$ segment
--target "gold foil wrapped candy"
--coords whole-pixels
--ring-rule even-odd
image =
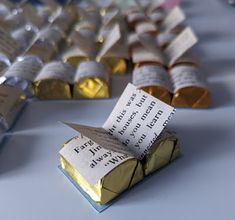
[[[191,108],[208,108],[210,105],[210,94],[206,84],[206,81],[196,65],[192,63],[192,58],[182,57],[176,61],[174,65],[172,65],[169,71],[174,90],[174,93],[172,101],[172,105],[176,107]]]
[[[147,63],[141,65],[134,69],[133,74],[133,84],[138,88],[142,89],[146,92],[155,97],[168,104],[171,104],[170,82],[168,74],[165,68],[161,65],[152,63],[148,64]]]
[[[108,98],[109,96],[109,86],[108,73],[105,65],[102,64],[94,61],[84,61],[78,67],[76,72],[74,85],[73,92],[73,96],[75,99],[84,98],[89,98],[93,99],[100,98]]]
[[[24,94],[20,89],[16,88],[6,85],[1,84],[0,87],[0,133],[9,129],[10,129],[15,120],[18,115],[18,114],[23,107],[25,103],[26,98]]]
[[[105,55],[101,57],[97,57],[96,60],[108,66],[111,74],[116,75],[121,75],[127,73],[128,67],[129,52],[128,51],[127,39],[120,38],[109,50]]]
[[[60,160],[61,166],[72,179],[89,195],[92,200],[101,205],[108,203],[110,201],[116,197],[122,192],[126,190],[131,187],[138,182],[143,179],[143,171],[141,163],[136,159],[130,159],[122,163],[111,171],[100,180],[94,185],[90,185],[81,175],[77,170],[72,167],[68,161],[66,161],[61,155]],[[68,141],[64,146],[69,143]]]
[[[180,152],[178,139],[177,138],[173,132],[166,130],[164,130],[160,135],[143,159],[142,162],[145,176],[150,174],[155,171],[165,166],[178,157]]]
[[[69,64],[63,63],[58,61],[57,63],[56,61],[47,64],[44,66],[36,78],[34,84],[35,95],[40,99],[70,99],[72,95],[71,94],[70,84],[72,83],[74,76],[74,69]]]
[[[4,84],[5,84],[20,88],[23,92],[24,91],[27,96],[29,96],[33,95],[33,82],[35,78],[41,69],[43,65],[42,61],[37,57],[35,56],[21,56],[23,57],[18,57],[18,58],[7,70],[3,75],[4,79]]]
[[[88,61],[89,59],[87,53],[86,53],[79,48],[80,47],[74,46],[72,47],[66,51],[64,53],[62,56],[64,62],[68,63],[73,66],[75,67],[79,66],[80,63],[84,61]]]
[[[100,60],[100,62],[107,65],[110,69],[110,73],[114,75],[118,75],[122,74],[120,75],[127,73],[128,66],[128,62],[127,59],[118,57],[113,56],[115,57],[105,57]]]

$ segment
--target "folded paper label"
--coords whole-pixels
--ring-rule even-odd
[[[83,78],[93,77],[97,77],[102,79],[106,79],[106,70],[104,65],[100,63],[93,61],[83,61],[79,66],[76,72],[75,79],[75,81],[78,81]]]
[[[144,22],[139,22],[135,27],[136,32],[137,34],[141,34],[149,32],[155,32],[156,34],[157,30],[157,29],[155,25],[150,21],[142,21]]]
[[[42,61],[35,56],[27,56],[22,60],[16,61],[13,65],[9,67],[9,69],[5,72],[4,77],[9,78],[14,77],[18,77],[29,81],[33,81],[38,73],[42,67],[43,66]]]
[[[129,159],[133,158],[133,157],[118,152],[103,148],[99,145],[89,138],[84,136],[73,140],[68,143],[60,152],[60,153],[82,176],[85,179],[92,185],[94,185],[104,176],[117,166]]]
[[[161,26],[164,31],[169,31],[173,29],[179,25],[179,24],[185,20],[185,15],[179,6],[176,6],[165,18],[162,23]]]
[[[107,54],[108,52],[118,41],[121,37],[121,35],[120,28],[118,24],[117,24],[111,29],[109,34],[108,34],[104,44],[103,45],[101,49],[97,55],[97,58],[98,60],[105,56],[106,52]]]
[[[106,122],[104,123],[103,128],[120,141],[124,145],[133,152],[134,156],[139,159],[142,159],[148,150],[152,145],[156,139],[173,115],[176,110],[172,107],[143,91],[138,89],[134,86],[129,83],[116,105]]]
[[[87,126],[65,123],[69,126],[76,130],[81,134],[81,138],[74,139],[68,143],[66,145],[59,153],[75,168],[92,186],[109,172],[120,164],[129,159],[134,158],[142,159],[156,140],[163,129],[171,118],[175,111],[174,108],[164,103],[145,92],[136,88],[136,87],[129,83],[107,120],[101,128],[95,128]]]
[[[133,83],[136,87],[141,88],[148,86],[161,86],[166,88],[169,90],[170,90],[170,86],[168,75],[166,71],[163,67],[156,65],[145,65],[135,69],[133,72]]]
[[[50,79],[54,79],[63,80],[63,81],[72,83],[74,78],[74,69],[69,64],[58,61],[54,61],[56,62],[53,62],[46,64],[37,76],[35,80],[36,81]]]
[[[165,50],[165,55],[166,53],[169,63],[169,65],[171,65],[187,51],[196,44],[198,40],[191,28],[187,27],[173,40]]]
[[[205,80],[196,67],[187,65],[182,65],[175,67],[170,71],[170,75],[173,83],[174,88],[174,92],[175,92],[182,88],[194,86],[199,87],[206,88],[206,85]]]

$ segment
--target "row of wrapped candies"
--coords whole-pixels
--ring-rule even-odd
[[[199,70],[198,66],[198,62],[192,54],[192,48],[197,42],[197,38],[191,28],[183,24],[185,17],[184,13],[178,6],[170,11],[166,11],[159,5],[149,3],[142,7],[140,5],[130,8],[127,14],[129,28],[132,32],[128,37],[129,51],[134,66],[133,75],[133,82],[137,87],[142,89],[168,103],[176,107],[193,108],[208,108],[210,104],[210,96],[205,77]]]
[[[17,4],[12,2],[8,0],[2,0],[0,3],[0,75],[2,76],[6,70],[13,63],[17,56],[23,53],[32,41],[39,29],[46,25],[49,21],[50,12],[48,7],[41,6],[34,6],[24,1],[22,1]],[[5,78],[1,77],[0,88],[0,143],[3,141],[6,135],[6,131],[10,129],[15,120],[24,106],[26,102],[26,96],[22,89],[5,84]]]
[[[42,0],[42,4],[32,4],[27,1],[21,1],[18,3],[12,3],[8,0],[2,0],[0,4],[0,89],[0,142],[2,142],[7,132],[12,126],[15,120],[25,105],[27,97],[34,94],[34,86],[33,82],[35,78],[45,64],[53,59],[62,46],[65,35],[77,18],[77,10],[72,7],[70,3],[66,3],[63,7],[55,2],[54,1]]]
[[[127,34],[127,28],[125,25],[124,17],[117,6],[114,7],[109,11],[92,3],[83,2],[74,8],[69,4],[58,10],[55,16],[47,26],[39,30],[31,43],[20,56],[18,56],[14,63],[2,73],[2,82],[9,85],[21,87],[29,96],[33,94],[42,99],[62,99],[74,97],[77,98],[109,98],[107,73],[124,73],[127,69],[127,64],[126,60],[117,58],[117,53],[126,57],[128,56],[126,38],[121,32],[124,28]],[[80,65],[81,61],[92,61],[82,65],[89,66],[86,64],[92,64],[89,68],[92,72],[84,74],[75,69]],[[76,93],[81,74],[88,79],[83,79],[81,85],[84,91],[82,95]],[[50,89],[50,93],[46,94],[48,90],[44,84],[54,85]],[[121,50],[117,43],[121,41],[124,43]],[[102,72],[97,74],[97,67]],[[61,86],[65,88],[61,94]],[[12,38],[8,35],[7,39]],[[27,40],[24,37],[23,41]]]

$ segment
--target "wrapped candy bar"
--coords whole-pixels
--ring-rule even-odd
[[[4,84],[5,84],[20,88],[22,90],[28,95],[26,96],[32,96],[33,92],[33,81],[42,67],[43,65],[42,61],[37,57],[35,56],[26,56],[22,57],[19,57],[17,61],[12,64],[7,71],[3,74],[2,78],[4,79]]]
[[[73,96],[75,99],[80,98],[108,98],[109,96],[109,85],[108,72],[106,66],[100,63],[93,61],[84,61],[78,67],[76,72],[74,85],[73,92]]]
[[[101,44],[104,43],[105,40],[109,33],[112,29],[115,24],[118,24],[120,28],[122,34],[121,38],[122,37],[125,39],[127,37],[128,29],[127,24],[123,15],[118,7],[112,7],[114,8],[107,9],[106,13],[102,17],[102,24],[97,37],[97,42]]]
[[[176,107],[193,108],[208,108],[210,105],[210,94],[206,84],[206,81],[203,76],[200,72],[198,68],[195,64],[189,63],[189,61],[181,59],[183,60],[181,62],[177,61],[177,63],[171,67],[169,71],[173,86],[174,90],[174,94],[172,100],[172,105]]]
[[[26,98],[24,94],[20,89],[16,88],[6,85],[1,84],[0,87],[0,134],[4,131],[10,129],[16,118],[23,107],[25,103]]]
[[[90,184],[89,183],[63,156],[60,157],[60,162],[62,169],[64,169],[82,189],[85,192],[89,195],[92,200],[101,205],[105,204],[117,196],[117,195],[131,187],[136,183],[143,179],[143,171],[141,163],[136,159],[130,156],[123,154],[109,151],[111,152],[108,153],[117,154],[117,157],[123,158],[127,157],[128,160],[125,159],[125,161],[115,168],[101,179],[94,185]],[[64,144],[65,149],[68,146],[73,145],[78,142],[79,137],[76,137]],[[96,147],[95,143],[88,139],[86,140],[88,141],[83,144],[87,143]],[[104,149],[100,149],[100,151],[104,151],[108,151]],[[85,139],[84,137],[81,139]]]
[[[161,133],[174,113],[174,108],[160,101],[143,91],[129,84],[125,90],[108,118],[101,128],[97,128],[78,124],[64,123],[81,134],[73,138],[64,144],[60,152],[60,165],[63,172],[74,184],[79,190],[90,202],[95,207],[97,211],[101,212],[110,205],[113,200],[123,192],[129,189],[144,178],[145,176],[166,165],[179,155],[179,146],[176,138],[172,133],[168,132]],[[127,126],[131,119],[132,127]]]
[[[129,55],[127,43],[127,38],[121,36],[120,26],[117,23],[112,29],[108,35],[105,41],[97,55],[96,58],[97,61],[105,64],[109,67],[111,75],[112,74],[125,74],[127,71],[128,65],[127,60],[129,59]]]
[[[73,46],[63,53],[62,57],[63,61],[70,64],[75,67],[77,67],[80,63],[84,61],[88,61],[89,59],[89,57],[87,53],[82,50],[78,47],[77,46]]]
[[[167,130],[163,130],[163,131],[145,156],[143,160],[141,161],[143,166],[144,174],[146,176],[161,168],[165,166],[171,162],[178,157],[180,153],[179,142],[174,132]]]
[[[169,76],[166,70],[163,66],[156,64],[152,63],[154,64],[143,64],[143,65],[139,67],[134,69],[133,74],[133,79],[132,81],[134,85],[138,88],[142,89],[153,96],[169,104],[171,103],[170,83]]]
[[[71,93],[70,84],[72,83],[74,76],[74,69],[68,64],[59,61],[55,61],[45,65],[41,70],[37,76],[34,81],[34,86],[35,96],[39,98],[40,99],[70,99],[71,97]]]
[[[190,28],[185,28],[168,46],[165,50],[165,54],[166,54],[169,60],[168,69],[169,67],[169,72],[173,86],[173,91],[174,93],[172,101],[172,105],[176,107],[204,108],[208,108],[210,104],[210,98],[209,91],[206,85],[206,80],[200,72],[195,61],[192,57],[187,55],[187,53],[192,46],[196,44],[197,40],[196,36],[194,34]]]
[[[92,39],[88,38],[81,33],[76,32],[76,37],[74,40],[73,46],[68,49],[62,54],[62,58],[64,62],[67,62],[76,67],[83,61],[85,61],[89,60],[94,57],[95,49],[96,51],[95,43]]]

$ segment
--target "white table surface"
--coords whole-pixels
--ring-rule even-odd
[[[21,220],[83,219],[143,219],[185,219],[195,220],[202,219],[235,220],[235,214],[235,119],[234,115],[235,111],[235,9],[227,5],[225,0],[188,1],[184,0],[182,5],[186,12],[189,24],[194,28],[200,39],[200,43],[195,49],[202,62],[202,71],[208,76],[213,100],[213,108],[209,110],[178,110],[173,120],[170,124],[177,132],[181,141],[182,155],[180,159],[155,174],[143,184],[138,185],[109,208],[101,214],[97,213],[58,169],[58,152],[62,143],[77,134],[73,131],[57,121],[76,122],[100,127],[109,114],[130,77],[115,77],[112,84],[113,98],[108,100],[88,101],[78,101],[32,102],[28,104],[12,131],[12,135],[1,149],[0,156],[0,220],[6,220],[17,219]]]

